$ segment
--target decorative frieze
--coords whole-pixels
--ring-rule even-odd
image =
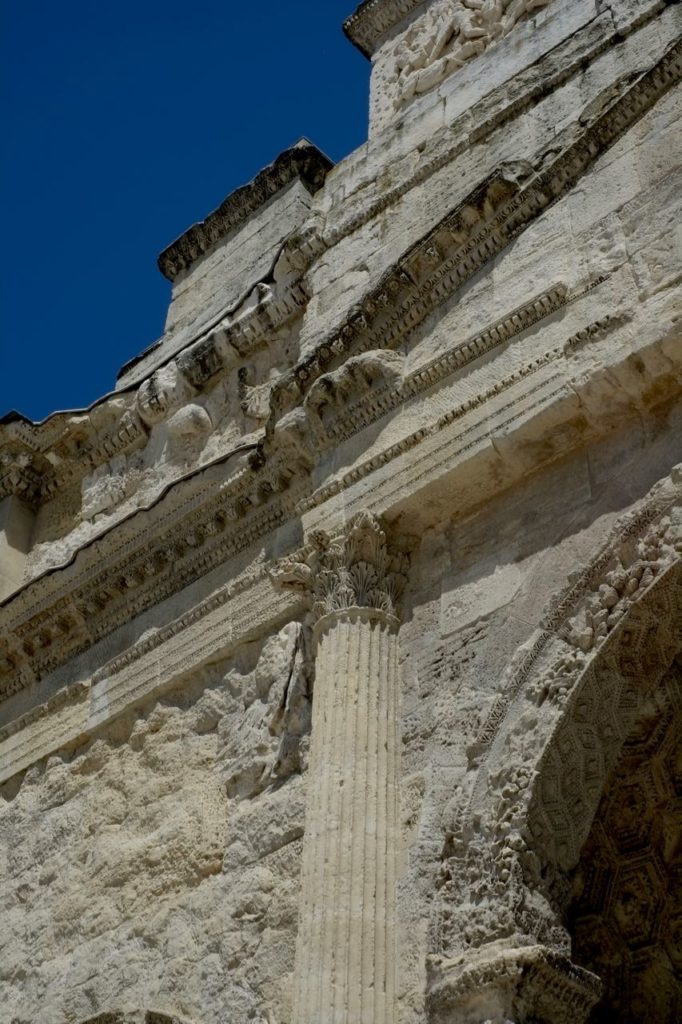
[[[266,433],[266,449],[272,446],[278,420],[290,409],[299,404],[316,381],[349,357],[366,351],[397,347],[444,301],[458,291],[467,281],[570,189],[596,160],[682,76],[682,43],[675,43],[663,58],[594,118],[576,140],[573,127],[558,155],[521,182],[515,168],[503,169],[486,180],[407,252],[370,292],[342,327],[319,343],[313,353],[280,378],[273,390],[270,416]]]
[[[180,514],[177,525],[169,525],[154,546],[113,561],[60,606],[68,613],[46,611],[23,620],[13,631],[17,640],[0,676],[4,692],[16,691],[148,607],[200,576],[290,518],[322,504],[345,487],[350,486],[450,427],[453,423],[565,357],[566,351],[609,328],[612,320],[604,319],[493,384],[490,388],[440,415],[435,422],[422,427],[310,494],[300,483],[308,478],[302,452],[307,441],[301,440],[301,449],[283,446],[278,458],[263,462],[258,449],[251,446],[251,461],[233,474],[218,495],[187,513],[185,522]],[[497,409],[498,427],[510,426],[518,419],[568,394],[562,374],[547,377],[531,401],[524,392]],[[448,455],[461,457],[480,444],[480,428],[474,423],[458,434],[457,452]],[[376,415],[381,412],[380,403],[369,405]],[[368,392],[368,403],[375,403],[374,392]],[[305,439],[305,421],[299,429]]]
[[[404,357],[392,352],[370,352],[350,359],[337,370],[318,379],[306,397],[304,407],[308,414],[309,437],[316,450],[321,451],[353,435],[410,399],[436,385],[560,308],[578,296],[567,297],[567,289],[562,283],[535,298],[482,332],[404,376]],[[596,337],[601,328],[592,324],[584,332],[584,340]],[[570,339],[564,348],[574,347]]]
[[[411,293],[415,284],[407,271],[402,275],[398,266],[368,298],[363,314],[355,315],[336,336],[322,342],[314,356],[281,382],[272,398],[276,419],[287,406],[300,400],[301,394],[342,355],[396,344],[406,333],[418,326],[440,301],[466,281],[471,274],[517,234],[525,224],[519,220],[522,206],[535,216],[564,193],[603,149],[614,142],[680,75],[680,44],[670,49],[656,67],[644,75],[596,119],[592,127],[519,193],[511,180],[505,185],[518,195],[510,210],[503,202],[504,211],[510,215],[499,223],[497,232],[491,229],[481,232],[482,211],[472,228],[476,246],[466,246],[459,260],[447,260],[448,285],[444,290],[442,272],[434,278],[431,298],[422,299]],[[41,424],[33,424],[14,413],[0,425],[3,471],[0,477],[0,494],[17,494],[34,506],[54,497],[65,484],[74,482],[108,460],[145,443],[146,431],[134,413],[110,434],[100,439],[85,414],[57,414]],[[196,354],[189,347],[182,357],[190,381],[203,388],[218,373],[214,337],[244,355],[309,300],[304,283],[286,288],[277,299],[268,293],[254,311],[232,324],[218,326],[197,342]],[[290,261],[306,266],[325,246],[315,232],[307,232],[291,246]],[[440,225],[410,252],[413,267],[421,262],[428,267],[428,251],[439,252],[433,244]],[[373,314],[389,302],[397,309],[394,318],[376,320]],[[356,229],[360,223],[350,222],[343,227],[342,235]],[[381,208],[398,197],[383,197]],[[338,241],[336,235],[327,239],[327,245]],[[409,289],[399,304],[395,298]],[[461,207],[468,214],[471,200]],[[451,214],[441,225],[448,229]],[[463,229],[455,225],[454,237]],[[427,173],[438,170],[438,162]],[[458,264],[454,277],[450,268]],[[375,329],[367,336],[368,326]],[[477,201],[473,193],[473,209]]]
[[[74,613],[89,625],[61,634],[55,625],[45,637],[41,626],[22,616],[20,645],[26,666],[2,685],[15,688],[49,670],[159,600],[183,586],[287,519],[295,510],[317,504],[339,487],[337,481],[318,490],[313,498],[300,492],[309,489],[309,440],[305,420],[283,430],[288,416],[298,417],[302,400],[323,374],[350,357],[374,350],[396,347],[435,308],[578,178],[587,167],[682,74],[682,49],[678,43],[653,70],[646,73],[567,150],[525,186],[499,175],[486,182],[399,261],[341,330],[274,386],[265,444],[254,455],[258,473],[247,468],[224,486],[219,497],[208,502],[199,524],[166,533],[152,556],[147,550],[119,561],[79,588]],[[349,473],[357,479],[425,439],[436,426],[421,429]],[[490,388],[490,398],[524,375],[520,372]],[[442,415],[443,425],[467,411],[466,405]],[[455,239],[458,248],[450,255],[448,239]],[[436,252],[443,261],[431,270]],[[370,388],[366,402],[371,408],[374,392]],[[565,385],[557,379],[557,398]],[[474,406],[487,398],[476,396]]]
[[[404,177],[390,187],[379,190],[376,199],[344,219],[326,237],[330,247],[400,201],[403,196],[441,170],[473,145],[481,144],[495,131],[533,105],[549,92],[562,86],[573,77],[581,74],[585,66],[610,46],[620,43],[638,29],[659,15],[667,0],[660,0],[642,10],[638,9],[637,16],[615,27],[607,9],[601,18],[589,20],[588,24],[543,56],[539,62],[516,77],[512,91],[506,81],[494,91],[500,97],[491,115],[489,94],[471,108],[465,121],[454,134],[455,142],[449,141],[451,133],[439,133],[427,142],[416,167],[411,163]],[[377,0],[377,10],[389,7],[385,0]],[[424,0],[414,0],[413,8]]]
[[[367,299],[362,313],[354,316],[336,336],[322,343],[313,356],[278,384],[273,393],[273,409],[276,419],[342,354],[396,345],[406,332],[412,331],[450,291],[454,290],[523,228],[527,209],[533,217],[562,194],[604,147],[612,143],[680,74],[680,45],[671,49],[656,68],[644,76],[596,121],[589,131],[519,193],[513,181],[498,177],[480,188],[456,211],[408,253],[400,265],[390,272]],[[6,456],[5,491],[24,495],[34,503],[54,495],[62,478],[48,463],[38,470],[32,470],[33,451],[46,447],[37,438],[27,449],[25,441],[17,457]],[[67,473],[69,480],[104,461],[144,441],[144,433],[140,424],[131,418],[112,437],[94,445],[88,458],[79,447],[79,459]],[[217,365],[215,346],[209,339],[199,342],[196,356],[190,348],[182,357],[191,378],[204,385]],[[247,353],[262,331],[262,315],[258,309],[250,317],[231,326],[223,338],[240,352]],[[438,271],[422,281],[418,268],[432,264],[432,255],[440,253],[438,236],[462,241],[462,233],[471,240],[459,251],[459,258],[448,258]],[[320,250],[314,236],[303,238],[301,254],[303,265]],[[501,201],[502,209],[489,224],[486,219]],[[289,299],[284,299],[284,315],[293,311]],[[392,316],[378,315],[390,305],[394,312]],[[15,434],[19,424],[10,423],[5,429]],[[25,434],[30,425],[23,423],[19,433]],[[444,290],[443,271],[447,272],[447,286]],[[205,364],[210,349],[211,369]],[[33,433],[43,433],[42,428],[31,428]],[[395,298],[402,293],[405,297],[398,303]],[[307,301],[304,291],[298,298]],[[509,189],[516,199],[509,200]]]

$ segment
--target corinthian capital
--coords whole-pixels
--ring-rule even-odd
[[[322,531],[314,531],[305,549],[296,556],[280,560],[271,574],[274,582],[281,587],[304,592],[308,597],[313,616],[317,619],[334,612],[356,608],[375,610],[391,617],[397,617],[399,601],[405,586],[408,561],[405,555],[390,550],[384,530],[379,519],[371,513],[364,511],[354,515],[341,536],[333,539]]]

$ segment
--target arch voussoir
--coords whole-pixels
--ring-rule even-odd
[[[440,903],[434,917],[444,913],[450,939],[458,933],[461,952],[469,957],[475,949],[487,964],[511,955],[515,963],[529,947],[548,951],[570,963],[571,939],[563,912],[570,899],[570,874],[577,864],[599,807],[604,788],[633,729],[642,716],[651,716],[660,684],[682,647],[682,474],[676,471],[653,490],[641,506],[617,524],[607,544],[550,608],[538,632],[511,667],[507,684],[471,749],[470,800],[452,824]],[[433,979],[442,991],[458,988],[458,960],[437,958]],[[565,1020],[584,1019],[599,993],[594,974],[576,974],[586,1011],[580,1018],[567,1016]],[[574,998],[566,987],[566,1007]]]

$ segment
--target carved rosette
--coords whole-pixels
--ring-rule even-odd
[[[355,609],[365,609],[376,616],[397,623],[399,602],[406,584],[407,556],[389,551],[386,535],[378,517],[364,510],[352,518],[342,536],[332,540],[323,530],[311,534],[310,542],[302,557],[287,558],[279,562],[272,575],[277,585],[290,589],[303,591],[307,594],[317,633],[329,622],[328,617]]]

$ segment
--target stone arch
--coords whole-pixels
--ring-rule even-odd
[[[682,650],[682,564],[681,560],[670,566],[643,599],[632,607],[623,621],[579,679],[537,763],[536,775],[530,787],[526,826],[534,852],[545,863],[566,871],[575,866],[594,819],[605,784],[614,768],[623,744],[638,720],[649,708],[654,714],[659,701],[660,683],[675,658]]]
[[[514,659],[501,693],[470,749],[471,769],[449,818],[433,921],[430,996],[433,1022],[449,1021],[456,1006],[461,1021],[480,1021],[472,993],[490,991],[514,1021],[577,1022],[585,1020],[599,993],[596,976],[571,963],[571,940],[564,915],[567,879],[579,860],[608,779],[627,737],[649,703],[655,708],[661,679],[682,649],[682,473],[678,467],[632,512],[618,522],[604,546],[551,605],[539,629]],[[533,993],[528,978],[540,978]],[[556,992],[556,1002],[549,1004],[549,992]]]
[[[623,743],[616,765],[608,779],[578,863],[569,876],[563,915],[572,940],[572,960],[598,974],[604,986],[604,996],[595,1012],[595,1022],[618,1020],[624,1024],[637,1024],[654,1020],[662,1024],[677,1024],[682,1015],[682,771],[682,658],[678,656],[650,696]]]
[[[483,754],[473,788],[467,819],[479,821],[485,830],[500,837],[519,831],[544,867],[551,864],[564,872],[575,865],[598,805],[600,795],[626,735],[676,655],[682,650],[682,473],[676,472],[654,490],[641,508],[616,525],[607,544],[551,608],[542,627],[510,676],[506,692],[490,718],[498,719],[492,742]]]

